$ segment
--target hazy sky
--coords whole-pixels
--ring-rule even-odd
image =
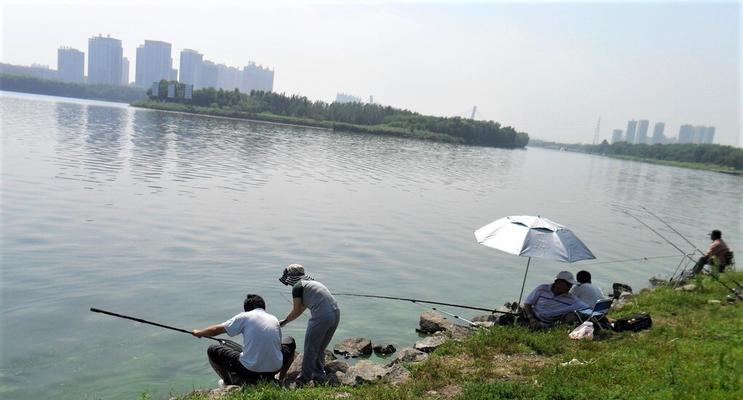
[[[275,1],[271,2],[221,1],[2,1],[1,61],[16,64],[41,63],[56,69],[56,49],[67,45],[87,52],[87,38],[100,33],[121,39],[131,65],[130,80],[134,79],[135,49],[146,39],[172,42],[174,65],[177,69],[180,49],[196,49],[211,60],[241,67],[252,60],[275,69],[275,90],[332,102],[338,91],[366,98],[371,94],[377,102],[429,114],[449,116],[466,114],[476,104],[479,118],[492,119],[529,133],[532,137],[569,142],[591,142],[597,119],[601,115],[601,137],[608,138],[613,128],[625,129],[628,119],[650,119],[651,126],[658,121],[666,122],[666,136],[676,136],[681,123],[716,125],[716,142],[741,145],[740,128],[743,111],[741,105],[741,19],[743,12],[740,2],[699,3],[659,2],[606,3],[518,2],[323,2]]]

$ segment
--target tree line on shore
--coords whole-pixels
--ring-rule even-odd
[[[596,145],[582,144],[566,144],[534,140],[531,144],[538,147],[563,148],[573,151],[606,155],[624,156],[655,160],[685,162],[717,165],[743,171],[743,149],[725,145],[711,144],[631,144],[627,142],[619,142],[610,144],[605,140],[601,143]]]
[[[211,88],[206,88],[193,91],[192,98],[188,100],[181,94],[185,92],[183,85],[173,82],[161,81],[157,96],[152,96],[152,90],[147,90],[151,100],[180,103],[185,105],[222,110],[226,109],[255,114],[270,114],[319,121],[328,121],[346,126],[348,124],[360,127],[378,127],[379,129],[402,130],[412,133],[438,133],[454,136],[466,144],[498,147],[517,148],[526,146],[530,136],[509,126],[503,126],[497,122],[465,119],[458,117],[437,117],[377,104],[355,102],[345,103],[313,101],[304,96],[280,94],[272,92],[254,91],[247,93]],[[176,83],[175,98],[167,98],[167,85]]]
[[[139,100],[147,98],[145,89],[124,86],[102,85],[95,85],[91,84],[67,82],[59,80],[53,80],[24,76],[0,73],[0,90],[56,96],[100,100],[129,103]]]

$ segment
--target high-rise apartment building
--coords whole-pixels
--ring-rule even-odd
[[[636,143],[639,144],[645,144],[649,141],[647,141],[647,137],[649,125],[649,121],[647,120],[640,120],[638,121],[637,130],[637,138]]]
[[[272,91],[273,89],[274,71],[255,64],[254,62],[251,62],[243,68],[242,75],[242,90],[248,93],[253,90],[262,91]]]
[[[129,76],[130,64],[128,58],[124,57],[122,59],[122,76],[121,81],[123,85],[129,85]]]
[[[620,129],[614,129],[612,132],[611,144],[612,143],[617,143],[622,141],[623,139],[622,134],[622,130]]]
[[[150,87],[153,82],[158,82],[163,79],[168,80],[172,77],[172,72],[171,44],[161,41],[145,40],[144,44],[139,46],[136,51],[135,85],[139,87]]]
[[[59,79],[64,81],[81,83],[84,82],[84,53],[75,49],[67,47],[60,47],[58,50],[57,67]]]
[[[678,143],[693,143],[695,130],[693,126],[687,124],[685,125],[681,125],[679,129],[678,139]]]
[[[631,144],[635,142],[636,131],[637,127],[637,121],[633,120],[629,120],[627,125],[626,134],[625,138],[627,142]]]
[[[203,61],[203,55],[195,50],[185,49],[180,52],[180,74],[179,81],[182,83],[193,85],[198,89],[200,86],[200,78]]]
[[[714,139],[715,129],[715,127],[706,127],[704,132],[704,136],[702,142],[700,143],[712,144]]]
[[[101,35],[89,38],[88,45],[88,83],[95,84],[99,84],[120,85],[122,76],[122,62],[123,52],[121,40],[116,39],[109,36],[104,37]]]
[[[217,88],[218,74],[217,64],[208,60],[204,60],[201,67],[200,72],[200,80],[198,88],[208,88],[210,87]]]
[[[650,143],[653,144],[657,144],[664,143],[666,140],[664,134],[665,123],[661,122],[657,122],[654,126],[654,128],[652,138]]]

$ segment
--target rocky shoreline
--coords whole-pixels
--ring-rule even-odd
[[[461,341],[473,335],[480,329],[486,329],[498,324],[498,316],[493,313],[472,318],[472,326],[459,325],[437,313],[432,311],[426,311],[420,314],[419,325],[416,331],[427,336],[415,342],[413,346],[396,350],[393,344],[375,344],[369,339],[356,337],[343,340],[335,345],[333,351],[325,351],[325,367],[328,377],[327,381],[321,384],[333,386],[345,386],[352,387],[368,383],[381,382],[392,385],[399,385],[409,381],[411,377],[408,366],[425,361],[433,351],[449,341]],[[301,371],[302,353],[298,352],[282,384],[285,388],[294,389],[304,386],[298,380]],[[634,296],[630,287],[626,285],[615,285],[614,290],[610,297],[614,299],[612,310],[620,310],[628,305]],[[200,390],[192,392],[206,395],[210,400],[216,400],[235,390],[239,390],[239,386],[227,386],[222,388]],[[373,353],[384,357],[390,356],[392,361],[382,364],[364,359]],[[497,311],[506,312],[515,312],[515,303],[506,303]],[[677,290],[694,290],[690,285],[677,287]],[[310,382],[307,386],[313,387],[316,382]],[[653,286],[658,283],[651,280]],[[355,362],[348,362],[356,359],[361,359]],[[651,287],[642,291],[655,289]],[[179,396],[170,399],[177,400]]]

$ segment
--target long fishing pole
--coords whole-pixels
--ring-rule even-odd
[[[634,215],[627,211],[623,210],[624,213],[633,218],[653,232],[665,241],[670,245],[680,252],[686,257],[688,257],[692,261],[696,262],[691,256],[656,230]]]
[[[107,311],[91,307],[90,310],[92,312],[100,313],[113,316],[120,318],[131,320],[138,322],[152,325],[171,330],[192,335],[192,332],[187,330],[166,325],[138,318],[120,314]],[[207,336],[202,336],[205,338],[217,341],[223,344],[234,345],[240,346],[241,350],[242,349],[240,345],[232,341],[225,339],[220,339],[215,337]]]
[[[704,252],[701,250],[693,243],[668,223],[653,212],[643,206],[640,207],[661,222],[674,232],[680,237],[693,247],[695,251],[700,253],[700,254],[704,255]],[[731,278],[731,279],[737,286],[741,287],[741,284],[735,280]]]
[[[439,302],[409,298],[405,298],[386,296],[363,294],[341,293],[334,293],[333,296],[346,296],[355,297],[372,298],[394,300],[404,301],[408,301],[414,303],[418,303],[433,304],[474,310],[485,311],[492,313],[499,313],[504,314],[517,315],[516,313],[501,311],[493,309],[456,304]]]

